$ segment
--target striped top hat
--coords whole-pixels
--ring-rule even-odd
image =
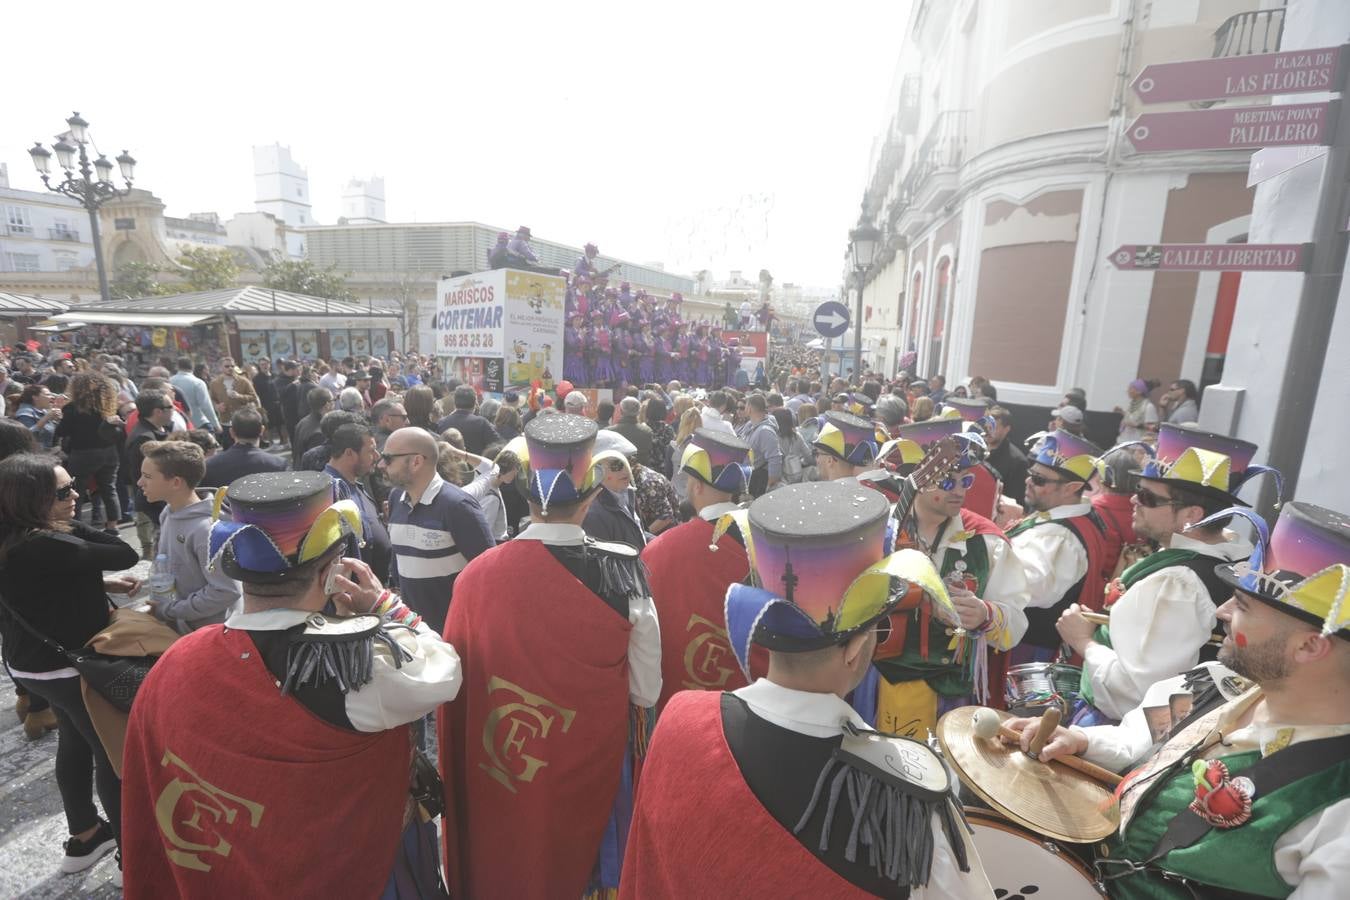
[[[279,583],[287,581],[298,567],[324,556],[338,543],[353,537],[358,541],[363,536],[359,509],[352,500],[336,501],[335,480],[321,472],[276,472],[244,476],[216,494],[216,517],[208,536],[208,566],[220,565],[227,575],[246,583]],[[223,501],[229,500],[232,522],[218,519]]]
[[[1062,430],[1058,430],[1044,437],[1033,451],[1030,461],[1051,468],[1075,481],[1090,481],[1099,471],[1099,460],[1103,453],[1099,447],[1084,438]]]
[[[843,411],[830,411],[821,416],[822,427],[813,443],[814,448],[825,451],[852,465],[871,465],[876,459],[883,444],[888,437],[869,420]]]
[[[787,485],[761,497],[740,513],[755,585],[735,584],[728,589],[725,606],[728,636],[742,668],[748,671],[749,646],[752,641],[773,650],[787,652],[810,651],[840,644],[875,624],[915,589],[923,590],[940,607],[955,611],[931,560],[919,551],[906,549],[887,556],[889,504],[879,492],[842,481]]]
[[[733,494],[747,489],[751,468],[748,462],[750,448],[748,444],[736,437],[725,432],[698,427],[690,438],[681,456],[681,470],[720,491]]]
[[[1229,585],[1270,605],[1280,611],[1320,627],[1323,634],[1350,639],[1350,608],[1346,603],[1350,588],[1350,516],[1305,502],[1291,502],[1283,505],[1273,531],[1268,530],[1265,520],[1246,507],[1235,507],[1224,510],[1200,522],[1200,526],[1234,515],[1247,519],[1255,526],[1258,537],[1253,553],[1248,560],[1216,566],[1216,574]]]
[[[901,456],[901,471],[906,473],[920,462],[932,446],[948,436],[955,436],[961,443],[962,453],[957,466],[958,470],[970,468],[981,463],[987,454],[987,446],[982,435],[978,431],[967,429],[965,420],[956,417],[931,419],[898,427],[897,446]]]

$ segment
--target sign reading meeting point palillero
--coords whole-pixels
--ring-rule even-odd
[[[1124,244],[1110,254],[1109,260],[1117,269],[1152,271],[1305,271],[1310,258],[1310,244],[1252,244],[1235,243],[1231,244]]]
[[[1234,107],[1180,112],[1146,113],[1136,118],[1127,128],[1126,136],[1135,149],[1141,152],[1156,152],[1192,150],[1254,149],[1271,146],[1310,145],[1328,144],[1339,101],[1252,107]]]

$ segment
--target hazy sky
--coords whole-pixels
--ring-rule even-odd
[[[171,216],[213,210],[225,217],[253,208],[251,145],[281,142],[308,171],[316,221],[335,223],[342,186],[350,176],[384,175],[389,221],[480,221],[505,227],[528,223],[536,235],[578,245],[592,239],[608,254],[684,272],[770,269],[777,281],[837,286],[849,227],[855,222],[873,136],[880,130],[908,3],[895,0],[835,4],[731,1],[670,3],[362,3],[234,2],[208,5],[133,1],[126,3],[9,4],[4,17],[7,86],[0,101],[0,160],[8,163],[13,187],[40,188],[26,151],[36,139],[48,144],[74,108],[90,121],[95,142],[110,158],[127,147],[139,161],[137,184],[159,195]],[[81,21],[91,36],[80,46]]]

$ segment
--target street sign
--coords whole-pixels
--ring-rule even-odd
[[[1237,107],[1191,111],[1142,114],[1128,126],[1126,136],[1137,151],[1150,152],[1190,150],[1255,149],[1269,146],[1320,145],[1329,144],[1334,110],[1338,107],[1338,100],[1323,103],[1293,104],[1275,106]]]
[[[1251,187],[1284,173],[1313,160],[1326,155],[1328,148],[1324,146],[1311,147],[1305,146],[1279,147],[1263,148],[1253,153],[1249,165],[1249,171],[1246,186]]]
[[[1151,271],[1274,271],[1297,272],[1305,271],[1310,257],[1311,244],[1256,244],[1233,243],[1229,244],[1124,244],[1110,254],[1109,260],[1117,269]]]
[[[850,323],[850,316],[848,308],[843,304],[837,301],[826,301],[816,308],[813,315],[813,323],[816,331],[824,337],[829,338],[838,337],[846,332]]]
[[[1142,70],[1131,85],[1144,103],[1184,101],[1220,100],[1232,98],[1335,90],[1340,81],[1341,66],[1350,56],[1345,46],[1211,59],[1190,60],[1149,65]]]

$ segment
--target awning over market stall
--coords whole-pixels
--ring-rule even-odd
[[[187,327],[204,323],[214,320],[219,317],[208,314],[178,314],[148,311],[134,312],[98,311],[87,309],[55,315],[37,327],[42,330],[51,325],[87,325],[92,324],[161,327]]]

